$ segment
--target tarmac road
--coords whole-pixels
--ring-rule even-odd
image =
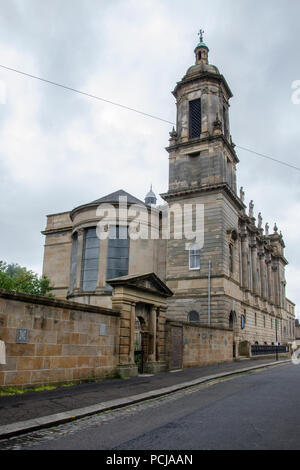
[[[165,397],[134,405],[121,409],[82,419],[77,421],[2,442],[0,448],[43,450],[111,450],[180,450],[213,449],[218,450],[271,449],[275,450],[300,449],[300,366],[287,364],[238,377],[208,385],[200,385]]]

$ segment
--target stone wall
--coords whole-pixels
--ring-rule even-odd
[[[167,337],[166,346],[167,360],[169,368],[172,369],[172,354],[175,353],[178,357],[178,348],[182,347],[182,365],[177,368],[184,368],[196,366],[203,366],[220,363],[233,361],[233,330],[220,327],[204,325],[197,323],[192,323],[167,320],[166,325]],[[182,328],[182,346],[178,342],[172,345],[172,328]]]
[[[4,340],[6,347],[6,365],[0,365],[0,387],[11,386],[35,386],[39,384],[47,384],[77,382],[91,378],[101,378],[114,376],[117,372],[119,357],[119,314],[112,310],[76,303],[22,294],[17,294],[0,291],[0,340]],[[24,332],[23,345],[20,336]]]
[[[194,325],[189,323],[183,323],[183,367],[202,366],[219,363],[233,361],[233,334],[232,330],[203,326]]]

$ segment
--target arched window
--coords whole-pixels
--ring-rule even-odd
[[[231,311],[230,313],[229,320],[229,328],[232,330],[235,325],[237,320],[236,313],[235,311]]]
[[[98,269],[99,257],[100,241],[97,235],[95,227],[85,229],[83,254],[82,283],[82,291],[92,291],[96,290],[98,277]]]
[[[198,245],[196,244],[192,245],[191,245],[189,249],[189,269],[191,270],[195,270],[200,269],[200,249]]]
[[[190,313],[189,311],[188,317],[188,321],[191,322],[195,322],[195,323],[200,321],[199,313],[195,311],[191,311]]]

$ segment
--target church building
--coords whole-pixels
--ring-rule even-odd
[[[176,99],[177,113],[177,126],[171,131],[167,152],[169,159],[169,180],[168,191],[161,195],[166,204],[159,207],[152,186],[143,201],[122,190],[117,191],[63,213],[47,216],[47,225],[44,231],[45,243],[43,274],[50,279],[55,297],[108,308],[112,308],[112,292],[116,283],[137,278],[146,279],[149,274],[154,275],[167,297],[166,317],[172,320],[232,329],[234,333],[234,356],[247,355],[249,347],[277,344],[286,345],[294,341],[295,304],[286,298],[285,268],[288,263],[284,254],[285,242],[275,223],[273,230],[267,223],[263,227],[261,212],[255,217],[253,200],[246,207],[244,188],[237,190],[236,173],[239,161],[230,132],[229,102],[233,95],[226,80],[217,67],[209,63],[209,47],[203,42],[202,32],[195,50],[195,62],[176,85],[173,94]],[[202,241],[189,240],[175,235],[182,216],[173,215],[170,236],[164,236],[164,217],[169,208],[175,207],[184,214],[187,207],[197,207],[202,208],[203,226]],[[144,215],[140,224],[145,234],[155,228],[155,236],[130,237],[129,224],[134,220],[136,211]],[[99,223],[104,219],[101,232],[107,232],[107,238],[100,237]]]

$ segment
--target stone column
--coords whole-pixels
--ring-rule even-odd
[[[265,299],[266,297],[266,279],[265,260],[265,256],[263,251],[260,251],[259,254],[260,271],[261,275],[261,297]]]
[[[275,304],[278,305],[280,304],[280,287],[279,283],[278,270],[277,266],[273,265],[272,267],[272,271],[274,290],[273,298]]]
[[[129,353],[130,359],[129,359],[131,364],[135,364],[135,358],[134,354],[135,348],[135,329],[136,313],[135,308],[136,304],[133,302],[131,305],[130,327],[130,349]]]
[[[267,274],[268,292],[268,298],[271,303],[273,300],[272,280],[272,275],[271,260],[269,257],[266,261],[267,265]]]
[[[156,335],[157,311],[157,307],[153,306],[152,306],[150,314],[149,325],[149,330],[151,341],[149,345],[149,349],[148,362],[156,362],[156,341],[157,333]]]
[[[76,266],[76,278],[74,292],[82,290],[81,289],[81,281],[82,269],[83,255],[84,235],[84,229],[80,229],[77,231],[78,237],[77,253]]]
[[[157,324],[158,322],[157,335],[157,361],[160,362],[161,366],[160,366],[162,370],[166,367],[166,313],[167,309],[165,308],[160,307],[159,310]]]
[[[249,289],[248,270],[248,240],[247,236],[243,236],[241,240],[242,252],[242,287]]]
[[[99,260],[98,267],[98,276],[97,287],[97,291],[106,290],[106,278],[107,262],[108,240],[108,238],[104,240],[100,240]]]
[[[119,372],[121,377],[125,378],[138,375],[138,369],[134,362],[134,336],[135,314],[135,304],[134,304],[128,300],[118,299],[114,300],[114,297],[112,297],[112,305],[113,309],[118,309],[120,312],[120,325],[119,348]]]
[[[251,246],[252,267],[252,273],[253,285],[253,289],[252,289],[254,294],[258,294],[258,284],[257,265],[257,248],[256,243],[253,243]]]

